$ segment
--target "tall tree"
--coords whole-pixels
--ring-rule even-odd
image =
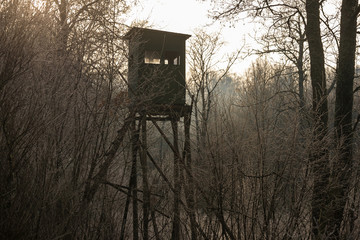
[[[304,85],[306,80],[306,75],[308,60],[308,55],[307,51],[305,27],[306,25],[306,17],[304,14],[304,10],[299,3],[299,1],[287,1],[287,4],[284,0],[284,4],[269,6],[269,8],[266,12],[262,14],[260,19],[265,26],[268,26],[266,31],[265,31],[260,39],[256,39],[264,48],[256,51],[260,54],[276,53],[285,58],[290,64],[290,66],[294,68],[294,76],[297,80],[298,86],[297,92],[299,100],[299,104],[300,108],[304,108],[306,102]]]
[[[314,148],[310,157],[313,164],[314,185],[312,201],[312,219],[313,225],[312,229],[315,237],[324,237],[328,234],[329,226],[328,209],[329,205],[328,188],[329,174],[328,151],[326,144],[326,137],[328,133],[328,117],[327,94],[326,86],[325,61],[322,41],[321,37],[320,18],[320,1],[316,0],[307,0],[306,5],[307,19],[306,32],[308,40],[310,55],[310,71],[313,95],[312,99],[313,113],[313,120]]]
[[[360,7],[357,0],[343,0],[341,8],[340,37],[340,41],[338,61],[338,66],[336,74],[336,92],[335,115],[335,133],[336,145],[339,149],[338,158],[334,165],[332,184],[334,188],[333,195],[334,207],[334,211],[332,219],[334,226],[334,237],[340,238],[340,227],[341,223],[344,218],[344,211],[350,189],[351,182],[350,178],[352,174],[353,160],[353,128],[352,124],[353,120],[352,114],[353,108],[353,93],[355,63],[357,18],[360,11]]]
[[[189,83],[190,87],[190,91],[194,102],[195,118],[197,129],[197,137],[198,151],[205,148],[206,135],[207,127],[213,102],[215,91],[221,80],[228,74],[230,69],[239,56],[239,52],[233,53],[226,58],[225,56],[219,57],[219,59],[226,59],[224,69],[217,69],[222,62],[216,59],[216,56],[223,47],[224,43],[221,39],[221,32],[213,33],[208,33],[204,30],[200,30],[194,34],[194,35],[190,41],[189,54],[190,75],[190,79]]]

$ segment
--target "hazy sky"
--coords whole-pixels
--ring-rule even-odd
[[[133,18],[128,20],[131,21],[138,20],[138,21],[147,19],[150,25],[155,29],[188,34],[192,34],[198,28],[202,28],[206,27],[207,31],[212,32],[217,31],[221,29],[223,39],[226,43],[223,52],[224,54],[233,52],[240,48],[245,44],[251,45],[253,42],[249,36],[254,30],[251,23],[238,22],[232,27],[226,26],[218,22],[214,23],[212,19],[208,16],[208,12],[211,8],[210,1],[188,0],[140,0],[136,7],[132,9],[132,14]],[[251,60],[247,58],[247,61],[239,61],[233,69],[233,72],[241,72],[250,64]]]
[[[214,23],[212,19],[208,17],[208,11],[211,10],[211,1],[209,0],[204,1],[198,0],[139,0],[139,2],[135,8],[133,8],[132,19],[128,19],[130,24],[132,20],[143,20],[147,19],[152,27],[156,29],[182,33],[191,34],[198,28],[203,28],[206,26],[207,31],[210,32],[221,30],[223,39],[227,44],[223,50],[224,54],[227,53],[233,52],[245,45],[247,46],[247,49],[256,48],[256,42],[254,41],[255,33],[260,33],[263,29],[263,25],[252,23],[252,18],[244,18],[236,23],[231,27],[225,25],[218,22]],[[233,67],[232,71],[235,72],[240,73],[247,69],[256,58],[256,55],[237,62],[236,66]],[[339,3],[339,0],[327,0],[325,8],[326,12],[335,13],[336,7]]]
[[[148,19],[150,24],[154,24],[154,28],[170,31],[184,33],[191,33],[192,29],[205,24],[209,22],[207,15],[208,5],[203,2],[195,0],[140,0],[136,8],[134,9],[138,20]]]

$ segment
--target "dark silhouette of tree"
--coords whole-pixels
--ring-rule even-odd
[[[326,143],[328,131],[328,108],[326,84],[325,65],[323,46],[321,37],[320,20],[320,2],[316,0],[312,1],[306,1],[307,24],[306,31],[308,40],[310,56],[310,71],[313,96],[312,94],[313,120],[313,133],[314,137],[313,141],[314,147],[310,157],[313,164],[314,184],[312,203],[312,217],[313,223],[312,230],[315,237],[325,237],[332,232],[327,232],[331,223],[327,213],[329,205],[328,187],[329,181],[329,164],[328,159],[329,155],[327,145]]]
[[[358,15],[360,11],[360,7],[357,0],[343,0],[341,7],[340,41],[337,72],[336,73],[336,92],[335,115],[335,138],[338,149],[338,154],[339,158],[335,161],[333,169],[333,175],[331,179],[333,190],[332,200],[334,205],[333,207],[334,211],[332,219],[334,227],[334,234],[335,238],[340,238],[340,228],[341,224],[344,219],[344,211],[351,188],[351,177],[353,173],[353,133],[355,129],[353,127],[353,105],[354,101],[353,94],[355,63],[356,41],[357,21]],[[348,216],[354,215],[352,207],[348,207]],[[354,219],[347,219],[352,226]],[[350,232],[355,229],[351,228]]]

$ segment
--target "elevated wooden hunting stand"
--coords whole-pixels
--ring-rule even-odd
[[[147,146],[147,120],[153,124],[170,147],[174,154],[173,182],[167,182],[174,195],[172,225],[172,239],[179,239],[180,233],[180,203],[182,166],[190,156],[190,137],[189,132],[190,126],[191,106],[185,104],[185,41],[191,36],[189,35],[142,28],[132,28],[125,36],[129,43],[129,49],[128,90],[131,106],[129,110],[135,114],[135,118],[132,125],[132,157],[133,161],[130,182],[131,195],[133,196],[133,239],[138,239],[137,184],[137,156],[139,155],[140,159],[143,193],[143,234],[142,239],[148,239],[150,216],[153,224],[155,235],[158,235],[157,227],[150,197],[150,187],[148,181],[147,163],[149,159],[159,172],[163,179],[167,179],[150,153]],[[169,140],[163,130],[158,126],[157,121],[168,121],[172,124],[173,140]],[[184,120],[184,147],[183,151],[179,151],[178,126],[178,122],[183,116]]]

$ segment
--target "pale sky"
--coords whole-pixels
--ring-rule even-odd
[[[210,1],[188,0],[140,0],[136,7],[132,8],[131,14],[132,18],[128,20],[128,25],[133,21],[139,21],[147,19],[152,28],[162,30],[187,34],[192,35],[197,28],[205,28],[210,32],[221,30],[223,39],[226,43],[223,50],[223,54],[234,52],[242,46],[253,42],[249,36],[254,30],[249,23],[238,22],[233,27],[225,26],[219,22],[213,23],[212,19],[208,17],[208,12],[211,8]],[[246,69],[254,58],[252,60],[248,59],[245,61],[238,61],[236,65],[234,65],[232,72],[240,72]]]
[[[135,15],[137,20],[142,20],[148,18],[150,24],[155,26],[153,27],[157,29],[175,32],[184,33],[191,33],[194,28],[204,25],[209,22],[207,18],[207,4],[196,0],[140,0],[134,10]]]
[[[147,19],[152,28],[162,30],[187,34],[192,35],[197,28],[202,28],[206,27],[206,32],[213,32],[221,29],[223,40],[227,43],[223,50],[223,54],[234,52],[246,44],[247,49],[256,48],[257,44],[253,39],[254,35],[262,31],[263,26],[252,22],[251,18],[244,18],[236,23],[231,27],[225,25],[218,22],[213,23],[212,19],[208,17],[208,11],[211,10],[211,1],[209,0],[204,1],[200,0],[138,0],[138,3],[136,7],[132,8],[131,19],[128,19],[128,24],[135,20],[141,21]],[[232,68],[232,72],[240,73],[244,72],[257,57],[254,55],[243,60],[239,60]],[[327,12],[334,12],[339,4],[339,0],[327,0],[325,8]]]

